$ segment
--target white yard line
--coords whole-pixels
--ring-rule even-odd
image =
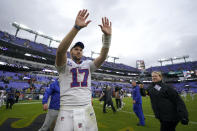
[[[121,110],[117,112],[122,112],[130,114],[136,114],[134,112],[130,112]],[[144,116],[152,117],[155,118],[155,116],[153,115],[148,114],[144,114]],[[189,121],[190,124],[197,124],[197,122],[193,121]],[[101,107],[97,107],[95,108],[100,108],[101,110]],[[95,106],[94,105],[94,107],[95,107]]]
[[[28,102],[30,103],[26,102],[28,103],[15,103],[16,105],[25,104],[39,104],[40,103],[41,104],[43,102]]]
[[[43,102],[28,102],[26,103],[17,103],[13,104],[15,105],[28,104],[39,104],[40,103],[41,104]],[[2,105],[7,105],[5,103]]]

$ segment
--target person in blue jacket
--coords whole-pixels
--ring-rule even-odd
[[[141,126],[145,126],[145,122],[142,106],[142,98],[140,92],[140,88],[136,83],[136,81],[132,81],[133,92],[132,96],[133,98],[133,110],[139,119],[139,123],[136,125]]]
[[[60,91],[59,82],[60,81],[56,80],[52,83],[51,83],[49,88],[47,88],[44,94],[44,96],[42,102],[43,106],[43,110],[48,110],[48,112],[45,119],[44,123],[40,129],[37,131],[47,131],[52,125],[53,123],[55,127],[55,123],[57,118],[60,106]],[[48,100],[51,95],[50,105],[49,103],[49,110],[48,107]]]

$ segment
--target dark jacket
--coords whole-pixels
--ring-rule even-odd
[[[7,99],[14,99],[15,97],[15,95],[14,91],[12,87],[7,87],[9,88],[6,88]]]
[[[149,86],[146,90],[147,91],[146,93],[144,88],[140,89],[142,97],[143,95],[144,97],[147,93],[150,97],[152,106],[153,112],[154,110],[155,117],[162,121],[173,121],[188,120],[188,112],[185,105],[183,101],[174,88],[168,85],[161,82],[157,82],[159,83],[154,83]],[[153,87],[155,87],[155,85],[159,85],[161,87],[159,91]]]
[[[106,89],[108,88],[104,89],[104,94],[103,99],[107,104],[111,104],[112,102],[112,93],[111,89]]]

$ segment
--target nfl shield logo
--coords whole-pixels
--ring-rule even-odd
[[[82,127],[82,123],[78,123],[78,128],[81,128]]]

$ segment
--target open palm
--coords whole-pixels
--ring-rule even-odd
[[[82,28],[87,26],[91,21],[90,20],[86,21],[86,20],[89,15],[89,12],[88,14],[87,9],[82,9],[84,10],[80,10],[76,18],[75,24],[78,26],[80,26]]]
[[[102,25],[98,25],[100,26],[103,33],[107,35],[111,35],[112,33],[112,27],[111,29],[112,24],[113,23],[109,22],[108,18],[104,17],[103,19],[102,17]]]

